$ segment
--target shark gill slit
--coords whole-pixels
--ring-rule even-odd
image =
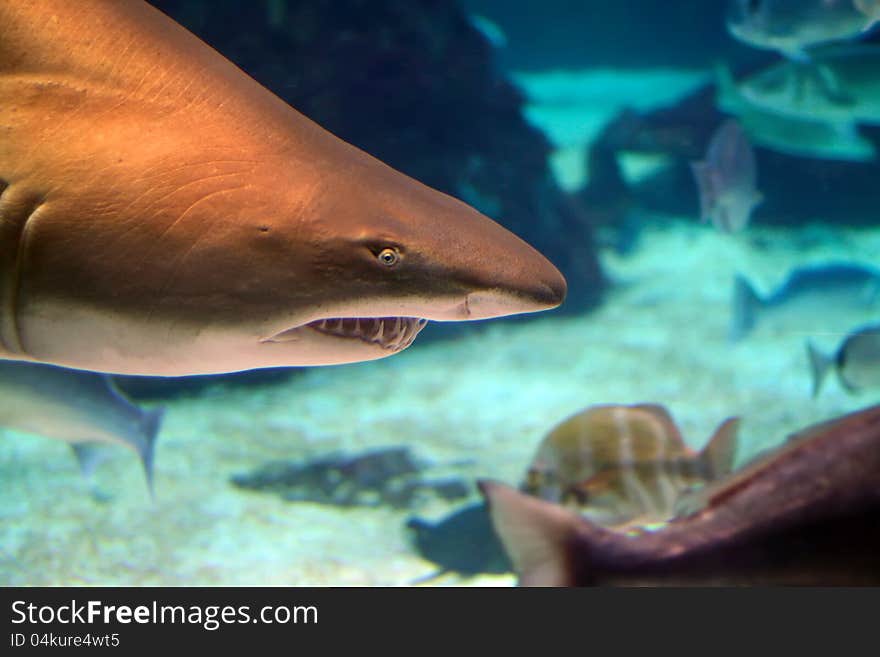
[[[29,198],[16,209],[12,201],[3,197],[11,188],[8,182],[0,179],[0,250],[16,254],[12,260],[12,268],[2,273],[0,281],[0,309],[0,348],[9,354],[28,355],[22,340],[18,306],[21,288],[21,276],[26,246],[28,228],[45,200],[36,196]]]

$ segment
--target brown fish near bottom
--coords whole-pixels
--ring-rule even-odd
[[[489,506],[493,524],[523,586],[634,585],[880,585],[880,404],[811,427],[790,437],[783,447],[761,456],[737,472],[697,493],[688,503],[698,511],[675,520],[659,531],[630,535],[601,527],[562,507],[519,492],[501,483],[482,481],[479,486]]]
[[[728,474],[732,470],[736,453],[739,419],[726,419],[701,451],[696,451],[688,447],[670,414],[664,407],[652,404],[632,405],[599,405],[590,407],[566,419],[550,431],[542,441],[529,468],[522,489],[542,499],[575,507],[583,514],[604,525],[662,522],[673,518],[679,498],[690,490]]]

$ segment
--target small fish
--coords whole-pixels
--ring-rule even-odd
[[[151,495],[153,491],[152,477],[154,446],[161,425],[164,408],[145,410],[133,404],[116,389],[109,377],[96,373],[26,362],[0,361],[0,426],[62,440],[71,444],[84,474],[89,475],[101,457],[99,446],[103,444],[123,445],[137,453],[143,465]]]
[[[624,532],[604,528],[556,504],[530,496],[497,482],[481,481],[478,485],[487,501],[493,524],[523,586],[666,585],[880,585],[880,404],[807,428],[789,438],[781,447],[755,459],[740,470],[692,494],[693,511],[674,520],[658,531]]]
[[[873,44],[845,44],[824,49],[808,63],[784,61],[734,82],[728,76],[719,80],[719,105],[725,110],[738,115],[744,107],[757,109],[795,120],[824,122],[843,135],[854,132],[858,125],[880,125],[880,80],[876,74],[880,63],[880,46]]]
[[[748,280],[741,276],[735,278],[732,299],[732,316],[729,332],[730,341],[735,341],[745,337],[761,321],[769,320],[779,330],[802,333],[820,330],[826,332],[846,332],[852,325],[852,313],[873,314],[880,306],[880,270],[856,264],[831,262],[826,264],[802,267],[793,270],[779,287],[767,297],[761,297]]]
[[[812,394],[814,398],[818,395],[827,372],[832,368],[836,371],[839,382],[850,393],[856,392],[862,389],[880,387],[880,323],[860,328],[845,338],[834,354],[825,354],[808,341],[807,350],[812,376]]]
[[[754,152],[746,134],[735,120],[726,120],[714,134],[709,143],[705,160],[690,163],[698,187],[702,222],[711,221],[721,232],[730,233],[739,231],[746,227],[753,211],[763,198],[756,188],[756,166]]]
[[[737,443],[738,419],[731,418],[722,423],[703,450],[696,452],[688,448],[667,410],[659,405],[642,404],[638,405],[605,405],[589,407],[559,424],[544,438],[530,466],[522,490],[546,500],[574,506],[598,522],[610,525],[659,522],[672,518],[677,501],[684,492],[725,475],[732,470]]]
[[[756,48],[775,50],[792,59],[801,60],[808,59],[807,51],[814,46],[828,42],[848,39],[859,36],[876,20],[870,17],[870,10],[855,6],[853,0],[730,0],[725,23],[732,36]],[[876,3],[862,2],[866,5]]]

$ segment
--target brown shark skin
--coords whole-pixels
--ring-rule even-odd
[[[509,554],[517,546],[511,543],[512,529],[526,522],[541,524],[543,532],[557,548],[551,577],[532,564],[518,567],[521,585],[606,585],[880,585],[880,406],[874,406],[794,434],[787,444],[704,490],[705,507],[693,514],[673,521],[660,531],[628,536],[601,528],[561,508],[493,482],[481,482],[481,488],[491,507],[493,522]]]
[[[0,356],[111,372],[180,375],[284,365],[326,364],[384,357],[359,346],[350,353],[289,352],[295,345],[266,345],[265,338],[306,322],[329,317],[413,316],[439,320],[474,319],[547,309],[563,302],[566,284],[559,271],[530,246],[469,206],[418,183],[328,133],[284,103],[183,28],[141,0],[0,0],[0,317]],[[404,266],[393,272],[380,271],[371,252],[388,245],[399,247]]]

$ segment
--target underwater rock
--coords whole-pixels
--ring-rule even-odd
[[[482,574],[502,574],[512,572],[512,566],[493,528],[485,503],[477,502],[466,506],[433,523],[416,517],[410,518],[405,526],[412,532],[413,545],[421,557],[436,564],[440,570],[421,581],[451,572],[467,577]]]
[[[480,482],[495,527],[523,585],[880,585],[880,406],[874,406],[808,428],[789,437],[782,447],[769,451],[727,477],[695,493],[681,508],[691,512],[656,531],[626,533],[607,530],[561,507],[524,494],[502,484],[486,481]]]
[[[354,455],[334,454],[303,462],[274,461],[266,464],[249,473],[232,476],[231,481],[238,488],[278,494],[287,501],[311,502],[340,506],[389,506],[393,508],[408,508],[423,500],[432,497],[447,500],[462,499],[470,494],[470,489],[466,483],[458,478],[426,479],[420,475],[426,467],[416,460],[408,447],[387,447]]]

